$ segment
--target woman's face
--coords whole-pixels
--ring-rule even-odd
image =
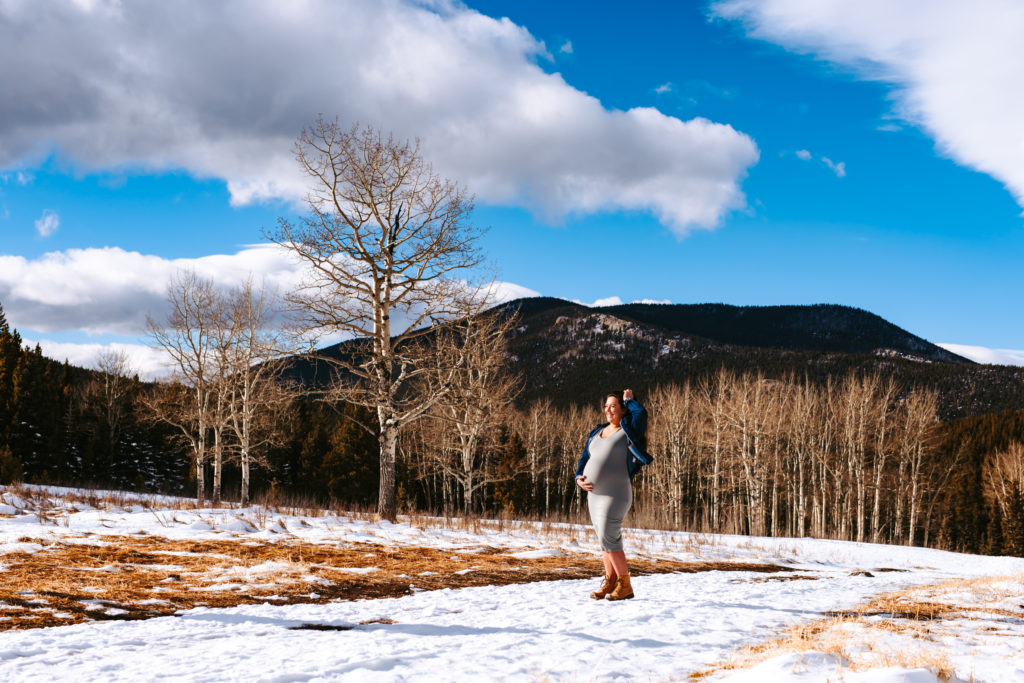
[[[608,421],[614,424],[618,424],[625,412],[619,400],[613,396],[608,396],[605,401],[603,411],[605,416]]]

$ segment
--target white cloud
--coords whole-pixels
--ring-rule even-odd
[[[104,349],[125,350],[147,378],[161,374],[162,355],[141,344],[68,343],[48,340],[45,333],[76,331],[91,335],[113,335],[141,338],[145,331],[147,313],[157,321],[166,317],[166,289],[171,277],[180,270],[192,270],[224,289],[235,287],[251,275],[281,293],[293,288],[303,279],[304,271],[285,249],[271,244],[249,245],[234,254],[222,254],[186,259],[167,259],[111,247],[99,249],[77,249],[48,253],[36,259],[0,255],[0,296],[9,324],[23,331],[30,329],[46,355],[62,361],[67,357],[72,363],[87,365]],[[488,288],[494,304],[519,298],[539,296],[538,292],[514,283],[497,281]],[[407,315],[397,312],[392,319],[397,327],[409,319]],[[320,341],[325,344],[340,341],[343,337],[329,334]]]
[[[592,308],[618,306],[625,304],[620,296],[611,296],[609,297],[599,298],[591,303],[587,303],[577,299],[571,300],[575,303]],[[667,299],[659,300],[647,298],[629,302],[635,304],[670,304],[673,302]]]
[[[577,303],[590,307],[605,307],[622,305],[623,303],[622,299],[617,296],[612,296],[610,297],[600,298],[589,304],[577,301]]]
[[[299,200],[306,189],[291,152],[296,134],[320,112],[350,122],[369,123],[402,137],[420,137],[424,153],[441,173],[466,183],[484,202],[522,205],[549,217],[619,209],[649,211],[681,236],[694,228],[714,228],[726,213],[746,205],[739,184],[760,154],[753,140],[729,126],[699,118],[685,122],[648,107],[614,111],[537,65],[550,57],[543,44],[511,20],[486,17],[452,0],[310,1],[240,0],[151,3],[92,0],[87,3],[0,2],[0,61],[19,67],[0,71],[5,106],[0,107],[0,169],[34,163],[53,150],[81,170],[138,167],[153,170],[181,168],[199,177],[225,178],[234,204],[280,198]]]
[[[559,53],[569,54],[573,54],[573,46],[571,40],[566,40],[559,49]]]
[[[943,343],[937,345],[951,352],[979,363],[990,364],[1024,366],[1024,350],[994,349],[978,346]]]
[[[846,173],[845,162],[833,162],[829,157],[822,157],[822,162],[826,164],[839,178],[845,177]]]
[[[37,232],[42,237],[49,237],[57,231],[60,223],[59,215],[54,211],[46,209],[40,218],[36,220],[34,224]]]
[[[34,176],[31,172],[19,171],[16,174],[16,181],[19,185],[24,186],[30,185],[34,180]]]
[[[540,296],[539,292],[523,286],[507,282],[495,281],[489,289],[490,298],[494,301],[495,305],[516,299],[536,297]]]
[[[78,330],[91,334],[139,335],[144,331],[147,312],[157,319],[163,317],[167,284],[176,270],[189,269],[225,288],[235,286],[251,274],[282,290],[295,286],[302,274],[285,250],[272,245],[254,245],[233,254],[215,255],[186,259],[170,259],[128,251],[116,247],[81,249],[51,252],[34,259],[0,254],[0,299],[12,326],[44,332]]]
[[[655,92],[658,94],[664,94],[672,91],[673,87],[669,81],[665,83],[660,85],[655,88]]]
[[[909,0],[897,3],[890,0],[723,0],[712,5],[713,15],[743,22],[751,36],[842,65],[864,78],[892,84],[897,116],[922,128],[935,138],[939,151],[967,167],[989,174],[1003,183],[1020,205],[1024,207],[1024,124],[1019,113],[1024,110],[1024,50],[1020,49],[1024,29],[1024,9],[1017,0]]]
[[[137,372],[142,379],[153,380],[170,375],[168,358],[161,350],[148,346],[137,344],[114,343],[108,344],[83,344],[51,341],[41,338],[37,340],[27,339],[23,340],[26,345],[33,347],[38,344],[46,357],[62,362],[66,360],[72,365],[96,369],[98,360],[101,353],[112,351],[124,352],[128,358],[129,366],[132,372]]]
[[[810,152],[806,149],[796,150],[796,155],[799,159],[804,160],[810,160],[812,156]]]

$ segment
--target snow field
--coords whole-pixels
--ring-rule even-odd
[[[909,627],[872,627],[885,616],[841,620],[820,631],[831,638],[802,644],[799,651],[764,652],[767,659],[745,662],[746,669],[717,669],[712,679],[736,681],[933,681],[946,663],[962,678],[989,681],[1024,680],[1024,581],[1024,559],[969,556],[933,550],[803,539],[750,538],[629,530],[627,552],[669,560],[780,563],[791,570],[782,574],[724,571],[639,576],[634,579],[637,599],[616,603],[588,599],[598,581],[569,580],[416,592],[399,598],[291,605],[255,604],[223,609],[199,608],[143,621],[110,621],[0,633],[0,672],[10,681],[89,680],[317,681],[554,680],[678,680],[736,658],[744,646],[772,641],[791,628],[828,619],[824,613],[849,611],[885,593],[899,592],[903,600],[950,605],[948,615]],[[551,525],[523,524],[501,530],[481,523],[477,532],[441,525],[378,522],[342,516],[286,515],[269,510],[165,509],[128,505],[112,509],[61,507],[57,490],[47,515],[25,512],[29,504],[6,491],[0,499],[18,512],[0,519],[0,581],[4,553],[44,551],[45,542],[98,543],[96,536],[147,534],[173,539],[266,540],[293,538],[328,544],[359,542],[450,549],[459,555],[499,547],[528,558],[597,551],[592,531],[585,528],[554,530]],[[283,568],[268,562],[224,571],[223,582],[245,587],[269,581]],[[885,653],[921,651],[921,666]],[[305,624],[344,630],[292,630]]]

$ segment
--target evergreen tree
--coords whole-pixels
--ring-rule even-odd
[[[0,444],[0,485],[11,484],[22,480],[23,475],[21,462],[13,455],[9,446],[5,444]]]
[[[327,492],[331,499],[368,506],[376,500],[378,491],[380,454],[377,440],[365,430],[350,420],[342,418],[336,421],[330,436],[329,447],[323,458],[320,469],[320,479],[326,484]],[[363,422],[368,421],[369,413],[367,409],[349,405],[342,409]]]

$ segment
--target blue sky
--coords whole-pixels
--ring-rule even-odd
[[[483,245],[512,293],[528,291],[590,303],[602,300],[751,304],[839,303],[864,308],[936,343],[977,346],[977,358],[1024,363],[1024,322],[1018,264],[1024,251],[1024,126],[1013,113],[1024,107],[1023,58],[1014,38],[1024,19],[1003,2],[979,2],[966,22],[962,3],[934,2],[913,10],[879,2],[780,0],[697,3],[470,2],[466,4],[332,3],[286,16],[270,2],[197,3],[177,12],[138,1],[117,4],[62,2],[47,22],[27,3],[0,7],[0,57],[17,66],[0,78],[0,226],[0,302],[22,335],[82,363],[106,344],[139,344],[139,326],[174,267],[194,267],[225,282],[248,267],[287,283],[286,265],[260,251],[261,230],[298,210],[300,187],[289,143],[320,112],[421,137],[427,157],[477,194],[476,222],[490,228]],[[318,53],[316,31],[342,34],[326,55]],[[395,30],[391,41],[359,44],[383,25]]]

